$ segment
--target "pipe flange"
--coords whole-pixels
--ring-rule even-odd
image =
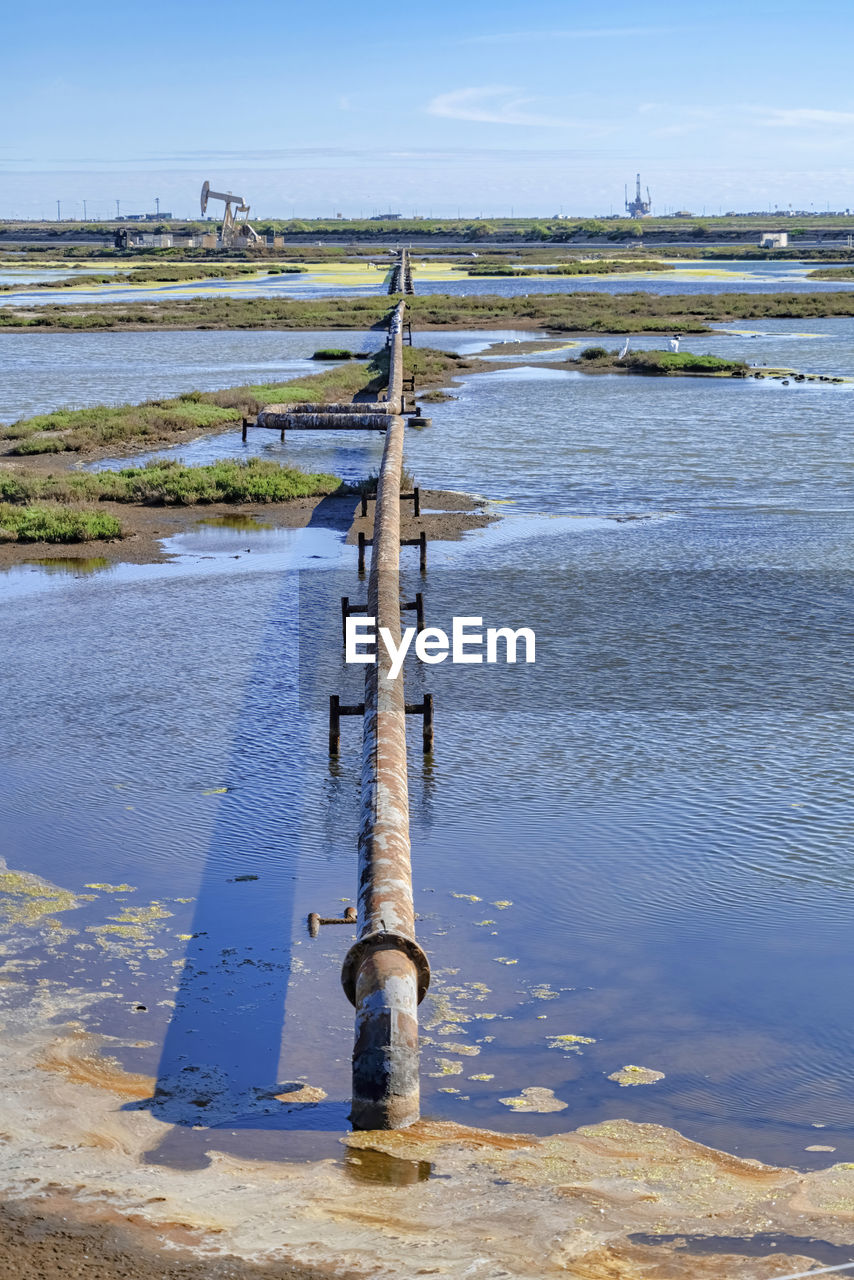
[[[390,947],[405,952],[415,965],[417,973],[418,1005],[422,1002],[430,984],[430,965],[425,952],[415,940],[404,935],[387,931],[376,931],[357,940],[350,949],[345,957],[342,967],[341,980],[344,991],[351,1004],[356,1005],[356,983],[359,970],[364,960],[369,953],[380,948]]]

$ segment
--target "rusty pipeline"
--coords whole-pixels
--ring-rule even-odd
[[[351,1120],[357,1129],[398,1128],[415,1122],[420,1116],[419,1057],[417,1007],[429,984],[429,961],[416,939],[411,877],[404,680],[389,678],[390,660],[386,647],[378,646],[377,663],[366,665],[359,844],[357,941],[349,950],[342,969],[342,984],[356,1011]],[[376,497],[373,543],[366,610],[400,642],[400,483],[403,455],[404,419],[398,414],[402,404],[402,306],[401,302],[392,315],[389,331],[391,342],[388,400],[395,414],[389,420]]]
[[[386,406],[380,406],[382,412],[368,413],[358,413],[351,410],[350,414],[341,412],[319,412],[313,413],[297,412],[290,408],[271,406],[258,414],[257,421],[253,425],[262,429],[287,430],[351,430],[355,429],[386,430],[389,422],[389,413]]]

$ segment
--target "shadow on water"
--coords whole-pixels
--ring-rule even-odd
[[[235,781],[223,797],[206,858],[173,1014],[165,1036],[153,1098],[127,1105],[127,1110],[144,1109],[172,1127],[146,1158],[150,1162],[183,1169],[207,1166],[211,1149],[264,1159],[303,1158],[342,1153],[337,1139],[348,1128],[349,1100],[287,1101],[308,1081],[280,1075],[282,1065],[295,1076],[304,1072],[297,1033],[283,1043],[288,982],[294,960],[292,929],[295,892],[307,815],[306,770],[312,768],[305,720],[299,712],[299,574],[285,571],[273,611],[263,631],[245,691],[230,758],[229,777]],[[333,528],[345,534],[352,520],[354,501],[331,497],[316,506],[308,527]]]

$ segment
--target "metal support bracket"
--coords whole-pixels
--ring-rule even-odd
[[[415,487],[412,492],[407,493],[401,492],[400,496],[401,500],[414,500],[414,517],[420,517],[420,487]],[[363,518],[367,517],[368,511],[369,495],[363,494],[361,498],[361,506],[360,513]]]
[[[401,608],[407,611],[415,610],[416,614],[416,630],[418,634],[425,629],[423,593],[417,592],[414,601],[402,603]]]
[[[433,713],[434,707],[432,694],[426,693],[421,703],[405,703],[405,710],[406,714],[422,715],[422,748],[425,755],[433,754],[434,738]]]
[[[419,564],[420,572],[425,574],[427,566],[427,537],[426,533],[423,529],[417,539],[401,539],[400,546],[418,546],[420,549]]]
[[[364,703],[352,705],[341,705],[339,695],[330,695],[329,716],[329,756],[338,756],[340,748],[340,716],[364,715],[365,707]]]
[[[416,539],[400,539],[400,546],[418,546],[420,550],[419,564],[420,572],[426,572],[427,564],[427,536],[423,529]],[[358,534],[358,572],[360,576],[364,576],[366,563],[365,550],[368,546],[373,546],[373,540],[368,538],[361,530]]]
[[[349,616],[357,614],[367,615],[368,604],[351,604],[349,596],[341,596],[342,631],[342,642],[346,643],[346,621]],[[414,601],[401,603],[401,611],[416,611],[416,627],[418,634],[425,629],[423,593],[417,592]]]
[[[322,917],[316,912],[309,913],[307,920],[309,934],[313,938],[317,937],[321,926],[332,925],[353,925],[357,923],[357,910],[353,906],[346,908],[344,916],[338,918]]]

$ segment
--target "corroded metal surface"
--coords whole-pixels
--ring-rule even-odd
[[[268,420],[283,416],[291,416],[309,414],[340,415],[389,414],[389,404],[384,401],[364,401],[358,402],[350,401],[326,404],[303,402],[296,404],[292,403],[267,405],[257,416],[257,425],[265,425]]]
[[[397,1128],[411,1123],[419,1117],[417,1005],[429,982],[429,964],[416,940],[411,878],[404,683],[389,677],[391,662],[386,646],[378,646],[377,662],[366,667],[359,848],[358,939],[345,960],[341,980],[357,1011],[353,1067],[353,1124],[358,1128]],[[403,453],[404,420],[397,414],[390,418],[377,490],[367,612],[389,631],[398,645],[401,635],[399,572],[400,520],[400,482]],[[393,312],[390,327],[389,405],[399,410],[402,400],[402,305]]]
[[[261,428],[298,430],[303,429],[329,429],[346,430],[357,429],[386,430],[389,423],[389,415],[386,408],[380,413],[299,413],[292,410],[280,413],[268,408],[259,414],[255,425]]]

